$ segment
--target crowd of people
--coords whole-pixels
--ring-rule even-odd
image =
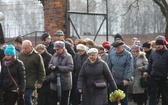
[[[24,40],[19,36],[14,39],[14,43],[6,46],[4,49],[0,49],[0,58],[1,62],[0,77],[0,105],[15,105],[16,102],[19,105],[33,105],[33,100],[32,95],[35,89],[38,94],[37,105],[57,105],[58,102],[61,105],[117,105],[121,102],[121,105],[128,105],[128,100],[133,101],[137,105],[146,105],[149,99],[149,105],[157,105],[161,95],[162,98],[162,105],[168,105],[168,48],[167,50],[168,44],[164,36],[157,36],[153,41],[148,41],[142,44],[136,37],[132,38],[132,45],[125,45],[123,36],[120,34],[116,34],[114,38],[114,42],[104,41],[101,45],[97,45],[92,39],[77,39],[73,41],[69,38],[64,39],[64,32],[58,29],[52,38],[49,33],[46,32],[41,35],[41,39],[42,43],[33,47],[31,40]],[[119,89],[125,92],[125,96],[121,101],[110,102],[108,97],[110,93]],[[18,99],[22,99],[24,101],[19,101]]]

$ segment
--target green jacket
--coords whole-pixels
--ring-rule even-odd
[[[26,55],[22,52],[18,55],[18,59],[19,59],[23,62],[25,66],[26,78],[26,88],[33,88],[35,87],[35,83],[40,84],[42,84],[44,80],[46,73],[45,75],[45,70],[43,60],[40,54],[38,54],[34,49],[29,53],[31,54]]]

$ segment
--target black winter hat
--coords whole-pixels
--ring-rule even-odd
[[[147,41],[148,42],[143,43],[143,46],[142,47],[150,48],[151,47],[151,43]]]
[[[162,39],[158,39],[157,41],[156,39],[156,45],[164,45],[164,41]]]
[[[123,36],[121,34],[117,33],[115,36],[115,41],[116,39],[116,38],[120,38],[123,42],[124,41]]]
[[[123,41],[117,40],[118,41],[114,41],[112,44],[113,47],[117,47],[123,45],[125,43]]]
[[[21,38],[23,37],[17,36],[14,40],[14,42],[22,44],[23,39]]]
[[[45,40],[48,36],[50,36],[47,32],[45,33],[43,33],[41,37],[41,40]]]

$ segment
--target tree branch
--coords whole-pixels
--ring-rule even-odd
[[[162,2],[161,0],[152,0],[160,7],[162,14],[163,12],[164,17],[166,17],[166,14],[165,7]]]

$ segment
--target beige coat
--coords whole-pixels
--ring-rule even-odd
[[[140,83],[140,79],[142,76],[143,71],[146,69],[147,69],[148,63],[148,61],[146,57],[145,58],[145,53],[144,52],[140,52],[140,53],[134,60],[134,62],[137,62],[133,64],[135,64],[134,69],[133,76],[133,80],[132,84],[133,92],[132,90],[133,94],[144,93],[144,88],[141,88]],[[139,67],[143,67],[143,70],[141,71],[140,72],[137,68]]]

